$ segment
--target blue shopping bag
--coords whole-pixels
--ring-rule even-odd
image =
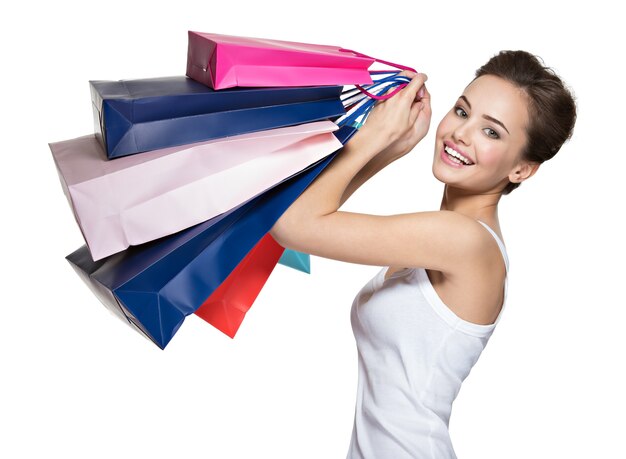
[[[90,81],[90,85],[96,135],[104,146],[109,159],[158,149],[316,121],[336,117],[346,113],[340,98],[342,86],[267,88],[235,88],[219,91],[215,91],[189,78],[175,77],[112,81]]]
[[[245,256],[270,229],[282,214],[336,156],[336,152],[258,196],[230,211],[186,230],[158,240],[130,248],[125,251],[94,262],[86,245],[66,257],[75,270],[107,308],[150,339],[162,349],[168,344],[182,324],[186,316],[194,313],[228,276]],[[343,144],[354,134],[355,128],[343,127],[334,133]]]
[[[310,262],[310,255],[305,253],[300,252],[289,249],[285,249],[283,253],[278,262],[283,265],[309,274],[311,273]]]

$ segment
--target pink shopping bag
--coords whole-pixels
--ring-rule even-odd
[[[368,69],[375,61],[401,69],[416,71],[414,69],[367,56],[341,47],[285,41],[197,32],[189,31],[187,70],[187,76],[214,89],[221,89],[238,86],[247,87],[305,86],[330,85],[360,85],[373,83]]]
[[[109,160],[94,135],[50,144],[61,182],[94,261],[124,250],[132,245],[138,245],[179,231],[210,219],[247,201],[341,148],[342,144],[333,134],[338,126],[329,120],[316,122],[157,150],[145,153]]]

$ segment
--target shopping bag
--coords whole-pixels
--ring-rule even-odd
[[[277,263],[305,272],[310,274],[310,255],[282,247],[268,233],[246,256],[224,282],[220,286],[202,305],[195,313],[197,315],[233,339],[247,312],[251,307]],[[354,134],[355,130],[349,127],[343,127],[334,134],[344,143]]]
[[[203,303],[194,313],[230,337],[234,338],[246,314],[256,299],[283,253],[284,248],[275,241],[268,232],[237,266],[226,279]]]
[[[219,286],[260,239],[269,232],[274,223],[307,186],[328,164],[336,154],[332,154],[291,179],[287,180],[235,209],[191,228],[162,239],[138,246],[99,261],[93,261],[85,245],[66,258],[104,304],[163,349],[182,324],[186,316],[193,313]]]
[[[222,91],[215,91],[185,76],[175,77],[112,81],[90,81],[90,86],[96,136],[103,144],[109,159],[163,148],[305,123],[336,117],[345,113],[340,100],[342,86],[259,88],[233,88]]]
[[[220,286],[194,313],[233,339],[247,312],[253,304],[277,263],[305,272],[310,274],[310,255],[281,247],[268,232],[261,240],[246,256],[243,260]],[[342,128],[335,134],[344,144],[355,131],[349,128]]]
[[[173,235],[135,247],[102,260],[93,261],[86,245],[66,257],[77,273],[106,307],[130,326],[141,333],[163,349],[170,341],[182,324],[186,316],[194,312],[220,285],[261,238],[267,233],[282,214],[310,183],[316,178],[338,153],[335,152],[258,196],[219,216]],[[344,126],[333,134],[344,145],[357,130]]]
[[[286,249],[279,260],[279,263],[292,268],[309,274],[311,273],[310,262],[310,255],[300,252],[292,250]]]
[[[400,69],[415,70],[408,67],[377,59],[341,47],[286,41],[188,31],[187,76],[214,89],[221,89],[233,87],[270,87],[371,84],[372,80],[368,69],[375,62],[380,62]]]
[[[164,149],[108,161],[102,148],[93,134],[68,141],[50,144],[63,188],[94,260],[98,260],[123,250],[132,245],[137,245],[169,235],[209,219],[235,207],[340,148],[341,144],[332,133],[338,127],[329,120],[310,123]]]

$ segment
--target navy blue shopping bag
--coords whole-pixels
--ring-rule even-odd
[[[241,134],[283,127],[332,118],[346,114],[341,99],[342,86],[267,88],[237,88],[215,91],[186,77],[174,77],[113,81],[90,81],[96,135],[103,144],[109,159],[147,151]]]

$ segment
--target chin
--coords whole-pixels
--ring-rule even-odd
[[[462,187],[458,177],[453,176],[455,171],[450,170],[447,166],[435,159],[432,166],[432,172],[434,177],[443,184],[458,187]]]
[[[458,177],[454,176],[453,171],[448,171],[445,165],[438,164],[434,163],[432,169],[433,175],[437,180],[445,185],[448,189],[452,188],[461,191],[465,193],[481,193],[473,188],[467,179],[463,180]]]

